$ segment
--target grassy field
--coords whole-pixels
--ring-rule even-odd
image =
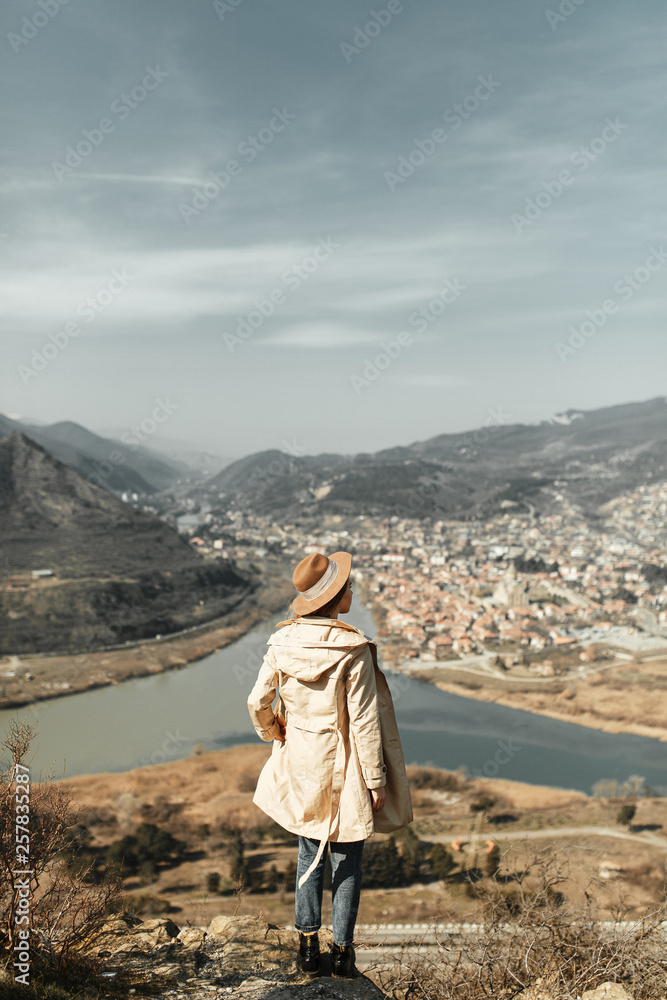
[[[665,860],[667,856],[667,799],[639,798],[632,829],[616,823],[621,800],[590,798],[577,791],[565,791],[500,780],[472,780],[435,769],[409,767],[415,816],[412,828],[425,843],[421,874],[411,885],[388,889],[363,889],[359,923],[441,921],[480,918],[482,903],[465,872],[479,866],[486,840],[496,843],[500,852],[499,875],[509,887],[529,873],[536,857],[557,854],[567,875],[562,890],[573,903],[592,891],[601,912],[609,916],[624,898],[630,916],[640,915],[664,898]],[[129,905],[148,915],[168,912],[178,924],[206,924],[218,913],[256,914],[278,924],[293,923],[293,881],[275,891],[234,891],[231,876],[232,841],[241,833],[249,871],[266,873],[272,864],[281,874],[296,862],[296,838],[282,831],[251,802],[257,777],[271,750],[268,744],[256,743],[123,773],[87,775],[67,779],[92,835],[91,851],[102,859],[109,845],[148,821],[172,833],[187,845],[182,861],[158,866],[155,882],[129,875],[126,884]],[[447,844],[457,864],[441,881],[429,872],[428,857],[434,842]],[[207,890],[207,876],[216,871],[230,891],[224,894]],[[469,842],[460,853],[450,847],[455,836]],[[323,920],[329,921],[327,893]],[[478,836],[476,858],[472,833]]]
[[[572,680],[551,680],[540,690],[535,690],[535,682],[529,684],[492,682],[477,677],[468,684],[461,674],[453,678],[450,671],[434,669],[423,673],[423,678],[452,693],[521,709],[612,733],[631,733],[667,741],[667,659],[657,658],[640,662],[628,662]]]

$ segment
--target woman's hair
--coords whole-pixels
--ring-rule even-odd
[[[328,603],[322,607],[317,609],[309,614],[301,616],[304,617],[316,616],[321,617],[330,617],[331,613],[335,611],[338,605],[341,601],[346,591],[348,581],[346,580],[344,585],[342,587]]]

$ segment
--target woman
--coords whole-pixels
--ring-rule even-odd
[[[351,609],[352,593],[350,582],[351,554],[337,551],[329,557],[317,552],[299,561],[292,578],[298,593],[292,604],[294,617],[278,624],[248,701],[249,714],[260,739],[273,742],[271,756],[262,770],[253,799],[264,812],[299,838],[295,903],[295,926],[299,933],[298,969],[315,976],[320,973],[318,932],[320,924],[327,842],[331,845],[333,950],[331,974],[338,978],[355,976],[353,938],[360,897],[363,844],[375,832],[391,832],[408,824],[414,818],[390,690],[377,664],[376,645],[359,630],[337,618]],[[272,708],[278,688],[281,712]]]

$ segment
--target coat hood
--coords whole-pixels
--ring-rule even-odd
[[[278,667],[284,675],[292,676],[302,681],[313,681],[326,671],[334,667],[355,648],[365,645],[371,640],[360,630],[351,625],[328,618],[311,617],[291,620],[269,637],[268,644],[274,652]]]

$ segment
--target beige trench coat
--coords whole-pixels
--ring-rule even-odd
[[[391,832],[410,823],[413,817],[410,795],[391,693],[377,660],[375,644],[353,625],[333,619],[315,617],[293,619],[268,638],[269,648],[247,702],[251,719],[260,739],[273,742],[272,752],[259,777],[253,802],[287,831],[321,840],[317,858],[299,882],[304,882],[319,861],[327,841],[344,842],[363,840],[377,832]],[[279,688],[286,723],[285,742],[278,741],[279,725],[272,705]],[[385,807],[374,814],[369,790],[387,785]]]

